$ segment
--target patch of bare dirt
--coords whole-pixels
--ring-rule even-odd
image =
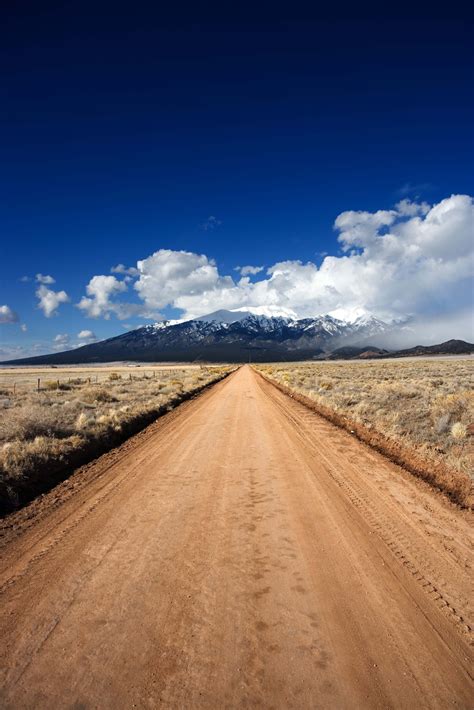
[[[373,450],[263,380],[247,366],[184,405],[3,523],[4,538],[0,576],[3,615],[0,624],[3,707],[163,707],[182,708],[252,707],[279,708],[422,708],[471,707],[473,687],[470,672],[470,517]]]

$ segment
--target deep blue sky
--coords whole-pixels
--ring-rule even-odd
[[[283,259],[318,260],[318,252],[338,253],[332,225],[340,211],[388,209],[403,196],[419,197],[432,203],[453,193],[472,193],[472,153],[468,135],[474,118],[469,98],[472,76],[469,22],[457,11],[392,6],[388,9],[346,11],[341,5],[322,15],[290,4],[249,6],[249,11],[180,5],[173,16],[162,3],[12,3],[1,11],[1,167],[0,212],[2,237],[0,302],[9,304],[29,327],[28,334],[2,328],[2,342],[21,342],[88,327],[102,336],[121,331],[118,322],[88,321],[71,305],[49,320],[36,310],[33,283],[19,283],[19,277],[40,272],[55,276],[56,288],[66,289],[75,303],[84,293],[85,285],[94,274],[107,274],[114,263],[134,264],[160,248],[191,250],[215,258],[222,273],[230,273],[237,264],[270,264]],[[207,231],[201,225],[212,214],[223,224]]]

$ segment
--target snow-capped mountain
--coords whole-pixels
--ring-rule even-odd
[[[298,339],[298,335],[328,339],[335,337],[357,336],[362,337],[386,332],[390,329],[389,325],[362,309],[355,309],[351,311],[339,311],[341,317],[336,317],[335,313],[309,318],[298,319],[292,310],[269,307],[247,307],[229,310],[222,309],[187,321],[163,321],[147,327],[156,330],[160,330],[174,326],[183,326],[187,324],[190,329],[208,332],[211,328],[213,332],[224,331],[238,323],[250,332],[257,333],[274,333],[279,331],[283,328],[293,329],[291,340]]]
[[[366,312],[349,313],[345,319],[335,317],[334,313],[310,318],[298,319],[292,311],[266,307],[221,310],[189,320],[177,321],[164,321],[142,327],[115,337],[70,351],[28,359],[22,362],[49,363],[104,362],[121,360],[136,361],[191,361],[197,359],[211,361],[255,361],[311,359],[333,351],[343,346],[377,346],[380,339],[391,331],[391,326]]]
[[[353,323],[367,319],[373,318],[373,315],[371,314],[365,309],[361,307],[355,307],[353,308],[339,308],[329,312],[328,315],[336,319],[345,323]]]

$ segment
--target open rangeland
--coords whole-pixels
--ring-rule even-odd
[[[0,576],[2,603],[1,634],[2,708],[156,708],[426,708],[472,708],[473,693],[470,652],[472,555],[469,511],[454,506],[447,498],[287,395],[246,365],[195,399],[185,403],[4,522]]]
[[[113,447],[185,398],[225,375],[233,368],[216,366],[209,367],[170,365],[118,365],[112,366],[43,368],[0,368],[0,512],[14,508],[49,488],[70,473],[71,468],[90,460]]]
[[[474,359],[411,358],[407,360],[395,360],[364,362],[332,362],[271,364],[257,367],[268,378],[303,398],[318,411],[377,447],[396,460],[401,462],[451,496],[458,503],[471,506],[474,502],[472,491],[472,475],[474,471]]]

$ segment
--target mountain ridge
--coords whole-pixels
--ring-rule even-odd
[[[278,316],[276,310],[257,307],[252,309],[219,310],[190,320],[164,321],[144,326],[108,339],[71,350],[6,361],[0,364],[66,364],[99,363],[115,361],[159,362],[168,361],[187,362],[196,360],[241,362],[298,360],[334,358],[339,354],[342,358],[387,356],[390,352],[381,347],[381,341],[398,326],[387,323],[361,309],[356,310],[348,320],[341,320],[330,314],[298,319],[291,316],[288,309]],[[446,343],[438,346],[419,346],[399,352],[407,355],[429,354]],[[471,352],[469,342],[453,341],[458,343],[456,352]]]

